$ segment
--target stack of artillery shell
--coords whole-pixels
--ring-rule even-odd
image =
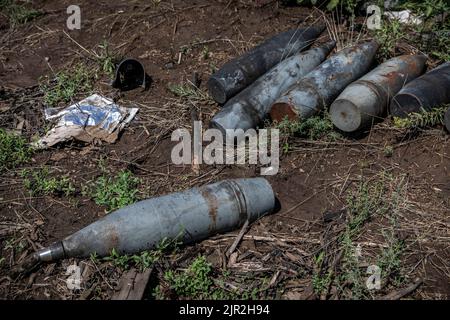
[[[389,101],[403,86],[406,83],[421,75],[425,70],[426,57],[422,55],[404,55],[385,62],[361,78],[349,85],[339,96],[333,103],[330,108],[330,116],[334,125],[341,130],[347,132],[354,132],[370,125],[378,118],[383,117],[386,113]]]
[[[393,116],[404,117],[411,113],[418,113],[424,110],[428,111],[435,107],[450,103],[450,62],[447,62],[416,79],[408,83],[393,99],[390,105],[390,112]]]
[[[293,56],[281,62],[260,78],[233,98],[223,107],[221,111],[214,116],[210,124],[211,127],[219,129],[224,133],[226,129],[241,129],[245,130],[256,127],[267,115],[273,102],[279,97],[301,78],[323,62],[335,45],[334,41],[324,45]]]
[[[52,261],[72,257],[88,257],[93,253],[103,256],[109,255],[113,249],[122,254],[131,254],[153,248],[165,239],[176,239],[186,243],[197,241],[213,235],[219,232],[225,232],[239,227],[247,221],[252,222],[274,209],[275,203],[275,198],[272,188],[266,179],[260,178],[227,180],[206,186],[143,201],[116,211],[66,238],[36,253],[35,258],[40,261]]]
[[[304,29],[294,29],[279,34],[273,37],[241,56],[228,62],[219,70],[211,76],[207,84],[210,95],[217,102],[222,104],[239,92],[248,86],[274,66],[284,59],[310,46],[315,39],[319,36],[325,27],[309,27]]]
[[[329,105],[346,86],[366,73],[370,68],[379,45],[374,40],[363,44],[344,49],[332,56],[311,72],[304,77],[286,93],[275,102],[272,107],[270,113],[272,120],[281,121],[287,117],[290,120],[296,120],[311,117]]]

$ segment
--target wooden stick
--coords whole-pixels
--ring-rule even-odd
[[[414,283],[409,286],[399,290],[394,291],[388,294],[381,298],[381,300],[398,300],[416,290],[422,283],[422,279],[418,278],[417,278]]]
[[[234,252],[244,236],[247,231],[249,224],[249,220],[246,220],[235,240],[227,252],[227,256],[230,257],[233,252]]]

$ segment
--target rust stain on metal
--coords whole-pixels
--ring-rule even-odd
[[[209,228],[209,233],[214,233],[217,229],[216,225],[217,225],[218,202],[216,197],[206,189],[201,189],[201,193],[204,198],[208,204],[208,211],[211,221]]]
[[[294,107],[287,103],[277,103],[272,106],[270,113],[271,119],[279,122],[283,121],[286,117],[291,121],[296,121],[294,120],[298,119],[298,115],[294,108]]]
[[[107,238],[106,245],[106,246],[108,249],[108,251],[112,251],[110,250],[115,249],[117,250],[119,247],[120,239],[116,229],[115,226],[111,225],[110,225],[106,228],[106,232],[108,236]]]

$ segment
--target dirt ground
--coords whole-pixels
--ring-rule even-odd
[[[0,42],[0,127],[13,130],[21,120],[25,120],[23,135],[30,139],[44,130],[42,93],[38,85],[42,77],[82,62],[94,64],[90,50],[96,50],[105,38],[112,50],[124,56],[139,58],[153,81],[148,91],[138,89],[120,94],[109,86],[109,78],[103,75],[95,82],[95,91],[116,99],[123,105],[137,105],[140,109],[137,117],[114,144],[97,143],[90,145],[72,142],[36,153],[27,165],[0,174],[0,254],[5,258],[0,267],[0,297],[4,299],[110,299],[123,272],[109,263],[72,259],[16,272],[29,254],[74,232],[105,215],[105,210],[80,192],[70,199],[54,196],[29,196],[19,172],[24,168],[33,169],[48,166],[54,172],[69,173],[79,191],[85,183],[101,175],[99,162],[102,158],[111,173],[126,168],[142,180],[139,190],[141,198],[161,195],[228,178],[253,177],[260,175],[256,166],[201,166],[198,174],[189,166],[175,166],[170,161],[172,131],[180,127],[191,128],[191,110],[196,109],[206,128],[210,118],[221,107],[207,99],[188,100],[175,96],[168,88],[170,84],[188,83],[196,71],[202,81],[199,89],[206,95],[206,82],[213,68],[242,53],[268,36],[311,21],[309,8],[281,6],[277,1],[194,1],[78,1],[82,11],[82,30],[68,31],[66,25],[68,1],[32,1],[33,6],[45,14],[12,30],[2,20]],[[331,299],[353,297],[349,285],[341,291],[330,284],[324,294],[316,291],[318,279],[341,265],[337,237],[345,226],[348,197],[362,182],[385,181],[386,194],[392,195],[401,188],[400,205],[394,208],[396,221],[393,225],[387,216],[374,217],[363,226],[353,245],[361,250],[358,268],[364,275],[368,266],[376,263],[380,252],[392,246],[385,232],[392,231],[405,246],[398,260],[402,283],[387,282],[380,290],[370,293],[371,298],[381,298],[420,279],[420,285],[402,298],[411,299],[448,299],[450,292],[450,139],[441,126],[410,132],[394,128],[388,119],[375,125],[363,135],[342,137],[334,141],[315,141],[299,138],[289,140],[290,152],[282,154],[279,174],[268,178],[282,207],[277,212],[252,224],[233,256],[229,258],[224,255],[239,231],[214,237],[197,244],[180,248],[177,253],[167,255],[154,267],[145,297],[152,300],[155,287],[164,284],[164,270],[185,268],[198,254],[204,255],[213,266],[215,276],[227,268],[230,287],[249,291],[263,287],[256,297],[270,299]],[[76,262],[85,271],[81,290],[70,291],[65,284],[67,266]]]

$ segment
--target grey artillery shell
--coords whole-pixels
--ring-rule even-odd
[[[215,115],[210,124],[211,127],[219,129],[223,132],[227,129],[241,129],[245,130],[256,127],[267,115],[273,102],[279,97],[302,77],[311,71],[321,63],[335,46],[335,42],[331,42],[319,47],[315,48],[293,56],[281,62],[257,80],[251,85],[227,102],[227,104]]]
[[[51,261],[63,258],[74,257],[87,257],[93,253],[103,256],[110,254],[111,250],[115,249],[122,254],[130,254],[155,247],[164,239],[176,239],[188,243],[204,239],[219,232],[225,232],[240,227],[247,219],[251,222],[272,211],[275,205],[275,199],[273,191],[267,180],[263,178],[226,180],[199,188],[195,188],[185,191],[142,201],[114,212],[66,238],[37,253],[37,257],[42,261]]]
[[[375,119],[383,117],[386,113],[389,101],[406,83],[421,75],[425,70],[426,57],[422,55],[404,55],[388,60],[361,78],[349,85],[332,104],[330,108],[330,116],[334,125],[341,130],[347,132],[354,132],[372,124]]]
[[[450,133],[450,108],[446,111],[444,120],[447,131]]]
[[[273,37],[241,56],[226,63],[224,66],[211,76],[207,84],[210,95],[217,102],[223,104],[230,98],[245,88],[270,69],[275,65],[284,59],[308,47],[321,33],[325,27],[309,27],[304,29],[294,29],[279,34]]]
[[[428,72],[422,76],[408,83],[393,99],[390,105],[390,113],[395,116],[400,117],[404,117],[413,112],[419,113],[423,110],[430,110],[434,107],[439,106],[443,104],[450,103],[450,62],[446,62],[440,66]]]
[[[328,106],[346,86],[366,73],[371,66],[374,57],[379,45],[375,41],[371,41],[342,50],[332,56],[303,78],[286,93],[275,102],[271,108],[270,115],[273,120],[281,121],[286,117],[291,120],[310,117]]]

